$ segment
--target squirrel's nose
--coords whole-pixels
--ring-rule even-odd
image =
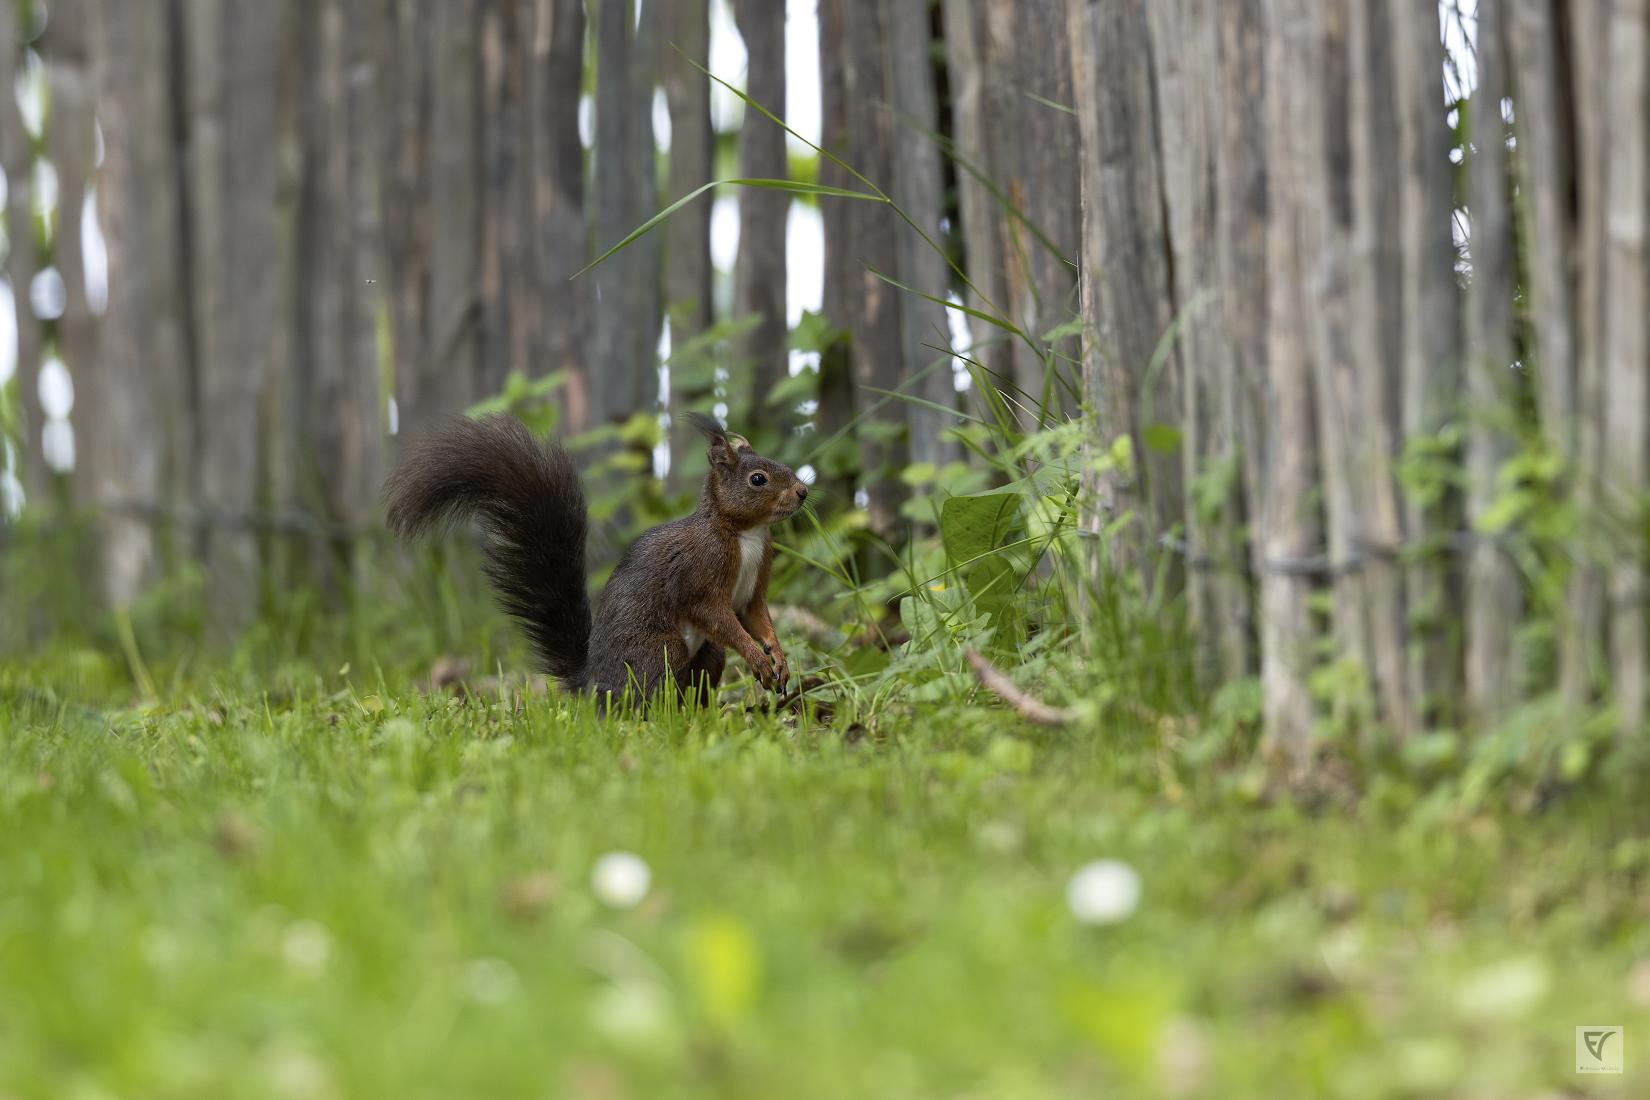
[[[805,499],[808,491],[806,484],[798,482],[795,488],[795,492],[799,500]]]

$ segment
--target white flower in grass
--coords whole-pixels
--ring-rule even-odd
[[[632,909],[644,899],[650,887],[651,875],[649,865],[640,857],[627,851],[614,851],[601,856],[595,863],[592,875],[592,888],[598,899],[613,909]]]
[[[1100,925],[1119,923],[1132,915],[1138,906],[1142,886],[1137,872],[1129,865],[1121,861],[1108,859],[1091,862],[1080,868],[1069,881],[1066,892],[1067,904],[1075,918],[1082,923]]]
[[[623,1045],[642,1048],[666,1046],[670,1041],[673,1025],[671,1006],[667,995],[653,982],[644,980],[626,980],[607,987],[597,994],[591,1006],[594,1026],[605,1036]]]
[[[488,957],[472,960],[466,967],[464,973],[464,983],[472,1000],[482,1005],[497,1005],[509,1000],[516,994],[520,984],[519,978],[514,968],[507,961],[497,958]]]
[[[273,1096],[295,1100],[323,1100],[337,1095],[336,1082],[327,1064],[298,1040],[283,1037],[277,1039],[263,1051],[259,1060],[261,1083]]]
[[[288,926],[281,939],[281,952],[287,963],[295,969],[311,974],[324,973],[330,959],[331,949],[331,938],[325,927],[312,920],[299,920]]]

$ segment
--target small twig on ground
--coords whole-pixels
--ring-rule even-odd
[[[783,694],[775,705],[781,707],[792,707],[798,705],[802,696],[818,688],[827,686],[829,681],[822,677],[813,676],[800,678],[798,689]]]
[[[828,686],[830,682],[822,676],[802,677],[797,690],[785,692],[776,699],[767,696],[762,703],[745,708],[750,712],[761,711],[791,711],[798,714],[803,714],[802,697],[818,689]],[[834,707],[829,703],[815,699],[814,714],[822,722],[830,722],[834,714]]]
[[[1005,701],[1026,720],[1038,725],[1059,728],[1075,722],[1078,716],[1074,709],[1053,707],[1026,693],[1016,686],[1009,677],[978,652],[968,648],[965,652],[966,660],[985,688]]]

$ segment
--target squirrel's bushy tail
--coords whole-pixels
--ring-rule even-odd
[[[571,688],[583,685],[592,616],[587,592],[585,553],[587,509],[577,470],[569,454],[554,442],[539,443],[521,422],[504,414],[477,419],[456,419],[414,444],[384,488],[389,528],[406,539],[458,521],[475,518],[485,535],[485,571],[504,610],[522,624],[546,671]]]

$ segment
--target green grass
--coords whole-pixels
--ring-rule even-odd
[[[523,709],[421,694],[410,677],[307,676],[263,692],[247,674],[193,672],[161,702],[136,706],[100,657],[13,662],[0,681],[0,1097],[40,1097],[1385,1097],[1645,1096],[1650,807],[1626,795],[1572,793],[1527,812],[1474,811],[1392,777],[1316,802],[1263,800],[1245,773],[1191,762],[1193,739],[1123,723],[1037,733],[979,699],[875,712],[858,741],[831,725],[749,716],[740,684],[717,713],[604,722],[562,697],[531,699]],[[1127,860],[1144,883],[1139,909],[1111,927],[1079,924],[1064,901],[1071,873],[1097,857]],[[614,849],[637,852],[652,869],[652,890],[635,909],[608,908],[591,888],[593,862]],[[1628,1077],[1574,1075],[1574,1025],[1627,1024]]]

